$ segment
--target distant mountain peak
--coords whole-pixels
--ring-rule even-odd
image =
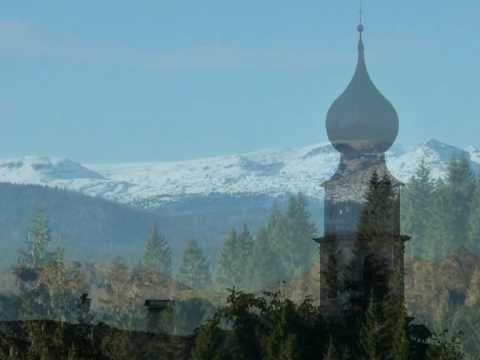
[[[59,180],[87,179],[98,180],[105,178],[98,173],[85,167],[82,165],[67,158],[63,158],[44,156],[33,156],[29,155],[16,159],[0,160],[0,178],[7,182],[28,183],[40,183],[52,181]]]
[[[340,155],[329,143],[318,143],[297,148],[273,149],[234,155],[213,157],[188,161],[90,165],[86,166],[65,158],[38,156],[29,156],[12,160],[0,160],[0,182],[38,184],[75,190],[90,195],[97,196],[124,203],[137,204],[153,207],[190,198],[217,196],[258,196],[274,198],[290,193],[301,192],[311,198],[323,199],[322,183],[331,177],[337,168]],[[416,171],[420,162],[424,160],[431,169],[433,178],[441,178],[445,176],[448,168],[448,163],[452,157],[465,156],[469,158],[473,171],[480,174],[480,150],[475,147],[461,149],[432,138],[421,144],[409,146],[395,145],[387,152],[387,162],[392,173],[402,182],[408,181]]]

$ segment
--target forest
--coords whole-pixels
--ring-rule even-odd
[[[338,287],[347,287],[355,294],[345,312],[349,323],[333,322],[319,310],[319,282],[320,274],[318,245],[312,240],[319,235],[302,194],[292,195],[286,207],[274,205],[263,225],[253,231],[246,225],[230,231],[212,264],[199,242],[192,239],[187,242],[177,262],[173,261],[171,245],[158,226],[152,222],[141,254],[135,264],[121,257],[99,261],[76,260],[68,254],[69,249],[55,243],[55,229],[46,211],[37,211],[24,231],[24,242],[11,266],[1,274],[3,283],[0,301],[0,359],[330,359],[479,359],[480,352],[480,183],[470,170],[465,158],[450,161],[447,178],[434,181],[424,162],[401,192],[402,233],[410,235],[406,250],[406,274],[390,273],[388,278],[376,277],[359,291],[359,284],[339,282]],[[379,205],[392,200],[391,184],[377,177],[370,182],[367,207],[381,219]],[[144,302],[148,299],[169,299],[172,303],[160,315],[153,328]],[[399,303],[388,296],[388,285],[405,277],[405,302]],[[361,227],[367,242],[374,241],[375,226],[388,226],[366,218]]]

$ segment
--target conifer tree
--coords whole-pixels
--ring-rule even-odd
[[[145,244],[145,249],[143,259],[143,264],[146,270],[164,274],[171,274],[172,268],[172,261],[171,250],[169,245],[165,238],[159,233],[156,225],[154,224],[151,228],[149,235]]]
[[[438,218],[435,224],[444,223],[443,230],[446,234],[434,234],[440,236],[444,235],[444,251],[439,255],[444,255],[451,250],[464,246],[468,244],[470,230],[470,215],[473,195],[475,188],[474,178],[470,168],[469,161],[465,155],[459,158],[454,158],[449,162],[447,178],[445,182],[439,182],[435,196],[435,208],[438,213]]]
[[[188,287],[195,289],[203,289],[209,287],[211,284],[211,279],[208,262],[202,250],[199,246],[196,241],[192,240],[187,243],[187,244],[182,255],[181,263],[178,272],[178,280]]]
[[[253,240],[248,227],[244,224],[242,231],[239,233],[233,229],[227,237],[221,250],[218,257],[216,271],[216,285],[222,289],[227,289],[231,288],[244,289],[250,285],[248,266],[245,266],[251,259],[253,251]]]
[[[370,294],[372,290],[378,301],[383,301],[389,292],[391,271],[393,264],[389,265],[385,255],[391,252],[392,242],[398,238],[396,222],[398,219],[396,200],[396,196],[390,179],[386,174],[381,180],[376,173],[373,172],[366,195],[366,202],[362,210],[360,221],[358,228],[359,236],[357,243],[358,251],[364,253],[363,276],[364,295]]]
[[[285,236],[285,222],[284,217],[279,207],[275,204],[268,219],[265,223],[257,232],[253,246],[252,256],[249,262],[249,271],[251,282],[251,289],[258,290],[275,282],[287,279],[287,272],[282,261],[281,250],[278,245],[281,241],[281,237]]]
[[[47,216],[43,211],[38,211],[27,231],[25,248],[20,251],[19,264],[32,268],[36,268],[47,263],[54,254],[51,250],[50,247],[52,241],[52,237]]]
[[[311,219],[308,211],[305,197],[301,193],[290,196],[286,213],[284,217],[285,224],[284,227],[284,236],[280,237],[281,241],[278,245],[281,250],[281,254],[285,269],[293,276],[303,272],[309,268],[316,256],[315,246],[312,240],[315,236],[316,231],[316,227]]]
[[[397,318],[397,323],[393,334],[391,354],[391,360],[410,360],[410,346],[407,325],[407,311],[404,305],[400,305],[399,314]]]
[[[469,223],[468,248],[476,252],[480,251],[480,182],[477,181],[475,185],[475,189],[473,193]]]
[[[422,159],[418,168],[403,191],[401,200],[402,210],[402,226],[404,233],[410,236],[411,240],[408,244],[409,256],[423,256],[432,257],[435,245],[435,241],[431,234],[434,198],[433,197],[435,186],[431,176],[430,168],[426,164],[425,159]]]
[[[379,314],[379,309],[372,292],[369,298],[369,303],[365,313],[363,323],[360,329],[359,338],[359,346],[364,360],[378,360],[382,359],[381,355],[381,320]]]
[[[27,231],[25,248],[21,250],[15,270],[20,293],[22,311],[24,318],[40,318],[53,319],[62,321],[76,319],[76,301],[82,291],[86,289],[86,280],[78,267],[67,264],[63,249],[59,248],[52,248],[52,235],[45,212],[39,211],[36,215]]]

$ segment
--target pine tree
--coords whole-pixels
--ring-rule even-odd
[[[145,244],[145,249],[143,259],[143,264],[146,270],[158,273],[167,274],[171,274],[172,268],[172,261],[171,250],[169,245],[165,238],[159,233],[156,225],[154,224],[151,228],[150,233]]]
[[[285,271],[278,255],[272,245],[272,233],[271,229],[268,225],[260,228],[256,236],[253,249],[253,253],[249,265],[251,284],[250,283],[251,289],[259,290],[280,280],[285,279]]]
[[[288,277],[281,254],[282,250],[278,245],[285,241],[281,238],[286,235],[285,226],[285,218],[277,204],[274,204],[270,215],[267,221],[260,228],[257,232],[254,243],[252,256],[249,262],[249,272],[251,280],[251,289],[259,290],[276,282],[284,280]]]
[[[52,249],[52,235],[45,212],[39,211],[34,218],[28,229],[24,248],[20,252],[15,271],[19,287],[23,318],[39,318],[58,319],[75,318],[74,307],[75,299],[77,295],[76,291],[81,291],[85,286],[79,271],[68,266],[65,261],[63,249]]]
[[[365,205],[362,210],[359,226],[359,230],[360,237],[364,239],[372,248],[383,244],[387,236],[396,235],[391,231],[395,231],[395,224],[397,216],[395,203],[396,197],[390,178],[386,175],[380,179],[377,173],[373,172],[365,197]]]
[[[178,273],[178,280],[185,285],[193,289],[203,289],[209,287],[211,284],[211,279],[208,262],[204,255],[203,251],[195,241],[191,239],[187,244],[182,256],[181,262]]]
[[[216,271],[216,284],[222,289],[227,289],[231,288],[244,289],[250,284],[248,269],[245,265],[250,261],[253,251],[253,241],[248,228],[245,224],[242,230],[239,234],[234,229],[230,232],[226,239],[218,257]]]
[[[430,168],[426,164],[425,159],[422,159],[418,168],[402,193],[401,206],[402,204],[402,225],[404,233],[410,236],[411,240],[408,244],[409,256],[422,256],[433,257],[435,243],[431,235],[433,198],[435,186],[431,176]]]
[[[449,187],[447,183],[442,180],[437,180],[433,196],[433,205],[431,211],[432,216],[430,224],[430,228],[428,238],[432,240],[430,242],[429,253],[430,257],[437,259],[447,254],[453,242],[452,228],[448,216],[448,211],[450,202]]]
[[[389,264],[387,260],[387,256],[392,253],[393,242],[398,240],[398,233],[397,223],[399,220],[399,215],[397,212],[397,194],[394,192],[390,178],[386,174],[381,180],[375,172],[371,178],[366,195],[366,202],[362,210],[360,221],[358,228],[359,236],[357,242],[360,243],[358,251],[364,253],[363,276],[364,295],[368,294],[373,290],[376,298],[381,302],[387,296],[389,289],[390,276],[394,263]],[[403,254],[399,253],[395,255],[401,256]]]
[[[290,196],[286,213],[284,219],[284,236],[280,237],[278,244],[283,263],[285,268],[291,276],[297,275],[309,269],[313,259],[317,260],[314,242],[311,240],[315,237],[316,231],[316,227],[311,219],[308,211],[305,197],[300,194]]]
[[[52,241],[52,237],[47,216],[43,211],[38,211],[28,229],[26,239],[26,247],[20,251],[19,264],[33,268],[37,268],[47,263],[54,254],[49,248]]]
[[[468,247],[477,253],[480,249],[480,182],[477,181],[475,185],[475,189],[473,193],[473,197],[471,206],[471,210],[469,222]]]
[[[394,360],[410,360],[410,346],[407,325],[407,311],[404,305],[400,305],[399,313],[395,330],[393,334],[392,344],[391,359]]]
[[[473,175],[471,171],[468,158],[465,156],[458,158],[454,158],[449,162],[446,182],[439,183],[435,196],[436,202],[435,206],[438,213],[438,218],[437,223],[443,223],[445,232],[444,237],[444,253],[439,255],[443,255],[451,250],[467,245],[469,238],[468,234],[471,232],[470,223],[470,216],[472,205],[472,200],[475,187],[475,183]]]
[[[379,314],[379,309],[372,293],[369,298],[369,302],[368,307],[365,313],[363,323],[360,330],[359,337],[359,347],[363,355],[362,359],[367,360],[378,360],[382,359],[381,354],[381,320]]]

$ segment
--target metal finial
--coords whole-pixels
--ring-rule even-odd
[[[358,32],[362,33],[364,31],[363,18],[363,0],[360,0],[359,20],[359,24],[357,28]]]
[[[360,5],[359,14],[360,22],[358,23],[363,24],[363,0],[360,0]]]

